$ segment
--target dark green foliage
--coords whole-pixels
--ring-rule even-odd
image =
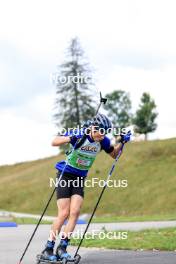
[[[157,125],[155,122],[155,120],[158,114],[156,112],[156,105],[153,99],[151,99],[150,94],[144,92],[141,98],[141,105],[140,103],[139,108],[136,112],[136,114],[134,118],[134,123],[136,126],[137,127],[136,130],[138,133],[145,134],[146,140],[147,138],[147,134],[156,130],[157,126]]]
[[[106,95],[107,100],[108,98],[107,104],[103,107],[107,110],[109,118],[111,119],[113,123],[116,127],[123,128],[129,125],[130,125],[131,115],[130,110],[131,112],[131,101],[129,95],[129,94],[124,91],[120,90],[114,90],[113,92]]]

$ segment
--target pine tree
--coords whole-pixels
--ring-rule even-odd
[[[72,128],[82,124],[82,122],[91,118],[95,114],[93,94],[94,94],[94,87],[92,79],[92,74],[89,65],[86,61],[84,56],[84,52],[81,47],[78,38],[71,39],[70,45],[67,50],[65,62],[58,67],[59,70],[57,74],[56,83],[56,97],[57,95],[55,106],[57,111],[54,117],[57,125],[66,128]]]
[[[147,134],[156,130],[157,126],[157,125],[155,122],[155,120],[158,114],[156,112],[156,105],[153,99],[151,98],[149,93],[143,93],[142,97],[141,98],[141,104],[139,105],[139,109],[137,110],[133,121],[137,128],[136,130],[138,133],[145,134],[145,139],[147,139]]]

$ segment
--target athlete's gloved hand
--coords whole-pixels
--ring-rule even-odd
[[[85,128],[84,128],[80,130],[76,129],[70,133],[69,132],[70,141],[73,145],[78,139],[80,139],[84,136],[85,132]]]
[[[131,135],[132,135],[130,130],[125,134],[121,134],[121,136],[120,134],[121,138],[120,142],[123,144],[128,143],[126,142],[130,141],[130,139]]]
[[[92,121],[91,120],[87,120],[83,125],[83,128],[87,128],[91,126],[92,125]]]

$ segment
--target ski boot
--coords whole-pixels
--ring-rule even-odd
[[[53,251],[54,251],[54,247],[55,243],[54,241],[50,242],[52,241],[47,241],[47,243],[45,247],[45,248],[40,255],[37,255],[37,259],[38,263],[37,261],[38,264],[41,263],[46,263],[49,262],[47,263],[51,262],[52,263],[57,262],[57,258]]]
[[[62,263],[66,263],[68,259],[68,262],[70,258],[71,260],[71,255],[67,253],[67,250],[66,249],[68,245],[68,241],[63,239],[61,239],[60,243],[56,250],[56,253],[57,259],[62,261]]]
[[[68,240],[61,239],[60,243],[56,250],[56,252],[57,260],[61,262],[63,264],[65,264],[71,262],[75,264],[78,264],[81,258],[81,256],[77,254],[74,258],[69,254],[67,252]]]

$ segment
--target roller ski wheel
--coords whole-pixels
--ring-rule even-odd
[[[41,264],[40,260],[36,260],[36,264]]]
[[[74,264],[78,264],[80,262],[81,258],[82,257],[78,254],[77,254],[74,259],[75,259],[74,262]]]
[[[63,258],[61,263],[63,264],[67,264],[68,260],[67,258]]]
[[[42,262],[40,261],[41,255],[37,255],[36,258],[36,264],[40,264]]]
[[[69,262],[73,262],[74,264],[74,258],[70,257],[72,256],[67,253],[63,253],[62,255],[58,254],[60,252],[56,253],[58,263],[65,264]]]
[[[41,253],[40,255],[37,255],[36,260],[36,264],[58,264],[63,263],[61,261],[53,260],[48,260],[45,258],[44,257]]]
[[[64,259],[60,260],[60,263],[64,264],[73,263],[74,264],[78,264],[80,262],[81,256],[79,255],[77,255],[73,258],[62,258]]]

